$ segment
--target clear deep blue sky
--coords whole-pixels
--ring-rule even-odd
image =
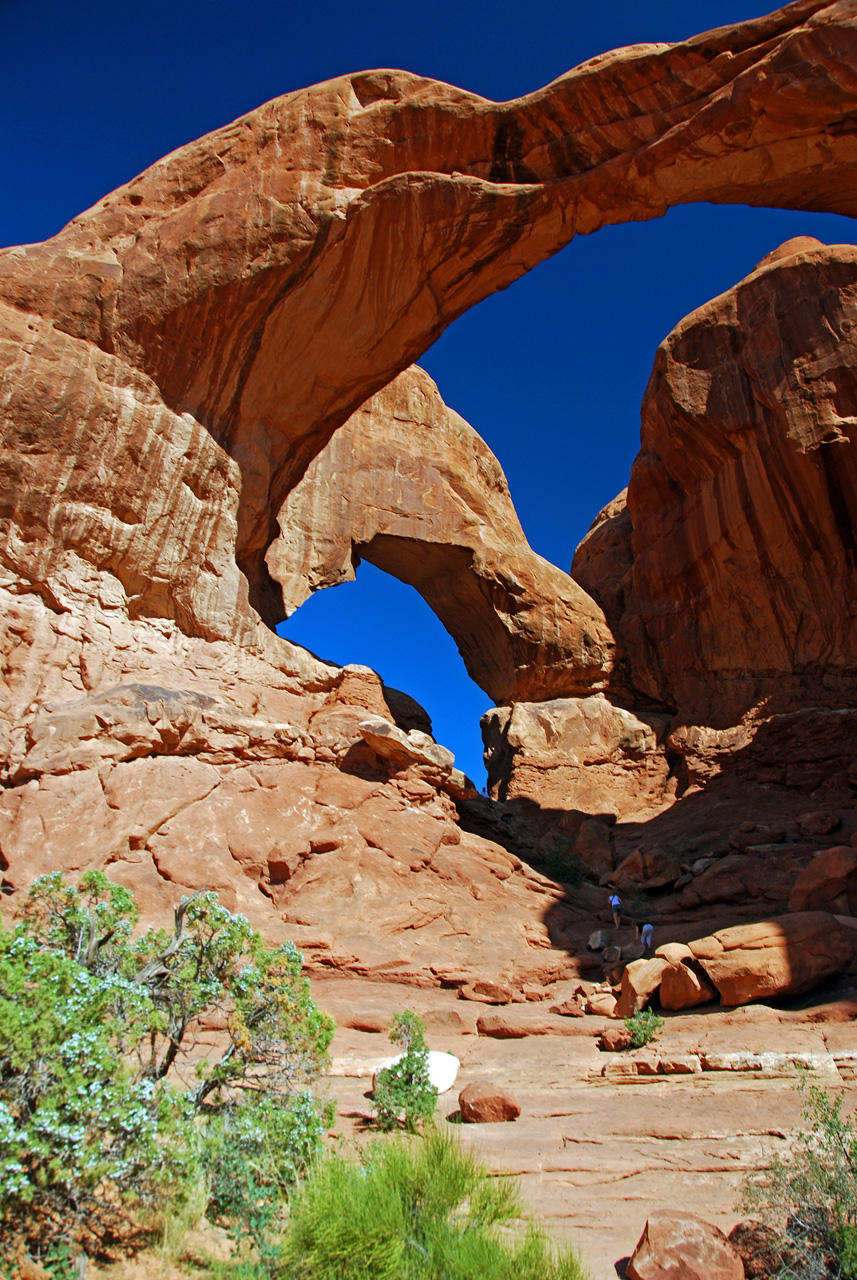
[[[501,101],[530,92],[598,52],[641,41],[676,41],[706,29],[763,14],[774,6],[754,0],[619,0],[607,5],[565,0],[333,0],[314,6],[289,0],[156,0],[134,5],[108,0],[0,0],[0,46],[4,51],[0,110],[0,245],[47,239],[77,213],[173,149],[282,93],[356,69],[398,66]],[[466,417],[495,450],[506,472],[525,531],[535,549],[564,569],[599,508],[625,486],[639,439],[639,406],[657,345],[680,318],[742,277],[771,249],[794,234],[811,234],[828,243],[856,241],[857,225],[849,218],[702,205],[676,209],[657,222],[610,228],[586,237],[456,322],[422,360],[449,404]],[[318,593],[283,627],[283,633],[330,660],[365,663],[424,703],[434,719],[436,737],[455,751],[460,766],[483,781],[478,719],[490,701],[467,677],[452,641],[414,591],[363,565],[356,583]]]

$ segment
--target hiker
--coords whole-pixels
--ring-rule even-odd
[[[609,896],[609,904],[613,919],[615,929],[620,928],[622,906],[621,899],[615,891]]]
[[[638,924],[635,926],[636,940],[642,943],[644,949],[648,951],[652,948],[653,936],[653,925],[645,922],[642,926]]]

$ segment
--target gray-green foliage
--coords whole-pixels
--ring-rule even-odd
[[[182,1195],[182,1187],[198,1176],[200,1158],[210,1159],[212,1187],[217,1195],[217,1161],[211,1154],[219,1142],[228,1148],[233,1132],[274,1130],[294,1138],[293,1174],[300,1172],[309,1105],[294,1099],[324,1067],[333,1024],[312,1002],[294,945],[268,948],[243,917],[230,914],[211,892],[184,898],[176,908],[173,931],[151,930],[134,939],[137,909],[129,893],[94,871],[74,887],[57,874],[36,881],[14,930],[0,929],[0,1258],[22,1243],[42,1255],[49,1242],[64,1238],[94,1253],[131,1240],[140,1208]],[[200,1018],[218,1013],[226,1030],[212,1057],[199,1056],[189,1084],[173,1079],[193,1043]],[[263,1175],[273,1182],[286,1177],[286,1159]]]
[[[551,832],[543,847],[545,872],[551,877],[560,882],[577,886],[582,883],[585,877],[585,870],[579,854],[575,850],[574,841],[560,832]]]
[[[393,1016],[389,1034],[390,1041],[405,1051],[399,1061],[377,1073],[374,1092],[373,1105],[379,1127],[387,1131],[398,1126],[399,1118],[403,1117],[406,1129],[411,1132],[433,1117],[437,1100],[437,1090],[430,1080],[428,1051],[423,1021],[409,1009]]]
[[[583,1280],[584,1273],[573,1251],[557,1252],[534,1226],[515,1238],[503,1230],[523,1215],[512,1181],[494,1178],[450,1137],[430,1128],[424,1138],[387,1140],[373,1144],[358,1163],[331,1156],[305,1182],[296,1199],[278,1273],[282,1280],[449,1280]]]
[[[799,1132],[789,1154],[775,1157],[768,1169],[747,1179],[743,1191],[743,1207],[776,1231],[777,1269],[771,1273],[781,1280],[853,1280],[857,1275],[857,1130],[853,1119],[842,1116],[843,1096],[835,1097],[804,1075],[798,1086],[805,1097],[802,1114],[807,1127]]]
[[[664,1024],[664,1020],[650,1008],[646,1008],[625,1019],[624,1023],[631,1035],[631,1047],[636,1048],[641,1048],[648,1044],[658,1035]]]

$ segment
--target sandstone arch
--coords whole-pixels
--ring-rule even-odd
[[[497,703],[562,696],[606,687],[612,676],[615,645],[601,610],[575,581],[530,549],[517,516],[500,464],[472,427],[444,404],[431,377],[414,365],[359,408],[310,465],[279,512],[280,533],[266,556],[272,577],[281,584],[285,610],[290,614],[315,590],[354,578],[355,564],[364,559],[418,589],[456,641],[470,675]]]
[[[416,358],[458,314],[562,247],[574,236],[613,222],[659,216],[673,204],[697,200],[744,202],[850,213],[857,209],[854,71],[857,19],[854,1],[800,0],[777,13],[670,46],[639,46],[598,57],[529,97],[502,105],[398,71],[360,72],[279,99],[169,156],[83,214],[49,242],[0,255],[3,361],[11,371],[4,513],[29,536],[9,539],[10,569],[32,581],[67,550],[117,574],[138,609],[176,618],[190,634],[247,639],[256,628],[251,603],[269,625],[282,619],[282,603],[263,563],[280,505],[311,459],[358,406]],[[52,371],[37,385],[21,386],[22,367],[37,363]],[[45,438],[44,449],[32,450],[32,434]]]

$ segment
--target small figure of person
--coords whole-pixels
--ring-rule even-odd
[[[635,925],[636,936],[636,940],[641,943],[646,951],[651,950],[653,939],[653,926],[649,923],[645,923],[641,925],[639,924]]]
[[[609,898],[609,904],[613,919],[614,926],[617,930],[620,926],[621,920],[622,904],[619,895],[614,891]]]

